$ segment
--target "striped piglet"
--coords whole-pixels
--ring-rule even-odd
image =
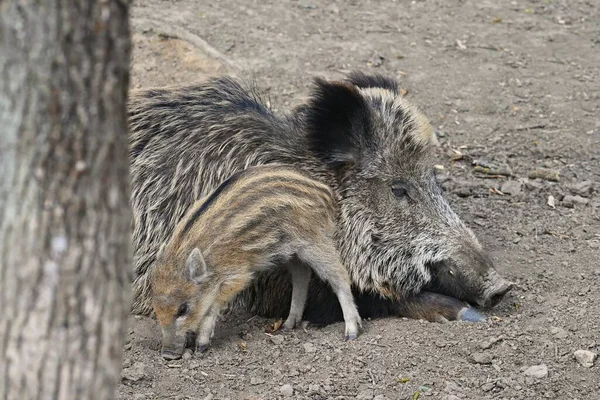
[[[323,281],[330,284],[340,303],[346,325],[345,339],[356,339],[361,321],[351,292],[349,276],[336,249],[333,236],[335,227],[336,205],[332,191],[328,186],[307,176],[295,168],[281,165],[269,165],[250,168],[234,175],[221,184],[212,194],[196,202],[178,224],[171,239],[161,247],[151,278],[153,307],[162,330],[163,343],[162,356],[167,359],[178,359],[184,351],[187,337],[196,336],[196,349],[202,351],[207,348],[219,313],[236,295],[249,286],[255,273],[284,265],[289,270],[293,286],[290,313],[283,327],[292,329],[300,322],[303,315],[312,268]]]

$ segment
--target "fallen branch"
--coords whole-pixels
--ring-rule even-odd
[[[183,28],[176,26],[172,26],[157,20],[142,18],[133,18],[133,25],[143,30],[153,30],[160,36],[183,40],[191,44],[205,53],[223,64],[234,72],[240,72],[241,68],[218,50],[200,37],[193,33]]]

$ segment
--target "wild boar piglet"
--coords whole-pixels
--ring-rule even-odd
[[[168,360],[181,357],[186,344],[186,337],[196,337],[196,348],[201,351],[206,349],[213,334],[218,314],[238,294],[250,285],[255,273],[282,266],[289,270],[293,286],[290,310],[284,328],[293,329],[302,319],[312,270],[324,281],[329,284],[339,300],[345,321],[345,339],[356,339],[361,321],[351,291],[349,275],[341,261],[333,236],[336,224],[336,203],[332,190],[326,185],[289,166],[267,165],[251,168],[234,174],[209,195],[197,201],[178,224],[172,237],[160,250],[151,278],[153,307],[162,330],[163,343],[162,356]]]

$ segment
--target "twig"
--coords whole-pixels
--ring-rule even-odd
[[[367,371],[371,378],[371,379],[373,386],[376,386],[376,380],[371,370],[369,368]]]
[[[133,25],[140,27],[143,29],[154,30],[160,35],[180,39],[188,42],[211,57],[217,60],[237,73],[242,69],[235,63],[229,59],[223,54],[197,35],[185,29],[175,25],[169,25],[157,20],[142,18],[133,18]]]
[[[384,348],[388,348],[389,346],[382,344],[381,344],[374,342],[365,342],[365,343],[376,346]]]
[[[547,127],[547,125],[545,124],[537,124],[539,125],[534,125],[522,127],[519,127],[515,128],[515,131],[524,131],[536,129],[543,129]]]

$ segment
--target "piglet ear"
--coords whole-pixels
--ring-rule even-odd
[[[186,267],[189,279],[196,283],[200,283],[207,277],[208,273],[206,263],[203,256],[201,252],[198,248],[194,248],[190,254],[188,258],[186,263]]]
[[[346,82],[328,82],[321,79],[317,79],[309,101],[302,111],[307,121],[308,136],[312,152],[333,169],[350,166],[359,163],[372,143],[370,110],[358,88],[350,83]]]

